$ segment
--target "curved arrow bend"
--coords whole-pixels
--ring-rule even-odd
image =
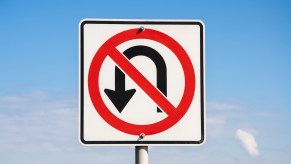
[[[157,73],[157,87],[166,97],[167,93],[167,71],[165,62],[160,54],[155,50],[149,47],[139,45],[141,46],[136,46],[129,48],[123,52],[123,53],[129,60],[137,56],[145,56],[151,59],[154,63],[156,67]],[[125,90],[125,75],[116,65],[115,70],[115,90],[105,89],[104,91],[120,113],[121,113],[136,91],[135,89]],[[159,108],[158,106],[157,108],[157,112],[163,112]]]

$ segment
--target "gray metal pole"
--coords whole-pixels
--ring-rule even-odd
[[[135,164],[148,164],[148,146],[135,146]]]

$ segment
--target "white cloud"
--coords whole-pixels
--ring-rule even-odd
[[[211,102],[207,102],[207,109],[210,108],[208,109],[223,110],[238,110],[242,108],[241,106],[231,103],[225,102],[209,101]]]
[[[219,116],[208,116],[206,120],[208,126],[209,125],[224,125],[225,123],[225,117]]]
[[[239,140],[244,148],[249,154],[250,155],[254,157],[257,156],[259,156],[259,152],[257,143],[254,136],[251,134],[243,130],[239,129],[236,132],[236,136]]]
[[[244,111],[242,106],[232,102],[224,101],[208,101],[207,104],[207,112],[206,116],[207,130],[207,138],[212,138],[219,139],[229,137],[229,138],[233,138],[233,133],[237,128],[237,124],[235,123],[241,121],[242,113]],[[235,122],[232,121],[235,120]]]
[[[17,109],[15,110],[25,109],[38,105],[38,103],[42,103],[42,102],[47,100],[49,95],[47,93],[40,91],[36,91],[32,92],[23,94],[9,95],[0,96],[0,109],[2,110],[6,110]],[[32,103],[33,102],[35,103]]]
[[[77,101],[76,97],[61,97],[56,98],[44,92],[36,91],[38,92],[33,92],[24,94],[0,96],[0,148],[0,152],[51,152],[70,151],[78,144],[77,135],[78,118]]]

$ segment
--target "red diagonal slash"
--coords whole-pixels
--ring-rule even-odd
[[[176,108],[166,99],[164,95],[147,80],[134,66],[130,63],[128,59],[115,48],[110,47],[112,48],[107,48],[108,52],[107,53],[122,70],[139,86],[161,109],[168,115],[170,115],[175,112]]]

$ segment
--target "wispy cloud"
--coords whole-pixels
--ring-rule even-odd
[[[25,94],[0,96],[0,146],[0,152],[53,152],[68,151],[72,149],[72,142],[77,142],[77,113],[77,98],[54,98],[43,92],[37,91]]]
[[[242,109],[242,107],[236,104],[227,102],[226,102],[210,101],[208,102],[207,103],[207,107],[208,109],[223,110],[237,110]]]
[[[207,124],[208,125],[224,125],[225,123],[225,117],[221,116],[209,116],[209,118],[208,116],[206,120]]]
[[[218,138],[232,137],[233,133],[230,132],[237,130],[236,123],[231,123],[230,125],[229,121],[235,120],[239,121],[243,111],[243,107],[242,106],[232,102],[224,101],[208,101],[207,104],[207,116],[206,120],[207,126],[207,137],[219,139]]]
[[[244,148],[248,153],[251,156],[256,157],[254,156],[259,156],[260,154],[258,149],[258,145],[254,136],[251,134],[243,130],[239,129],[236,132],[236,136],[239,140]]]
[[[45,92],[39,91],[35,91],[33,92],[22,94],[8,95],[4,95],[0,96],[0,109],[3,110],[17,109],[18,110],[23,109],[27,109],[28,107],[32,107],[32,105],[36,106],[39,103],[47,100],[48,98],[48,94]],[[34,104],[30,103],[34,100]]]

